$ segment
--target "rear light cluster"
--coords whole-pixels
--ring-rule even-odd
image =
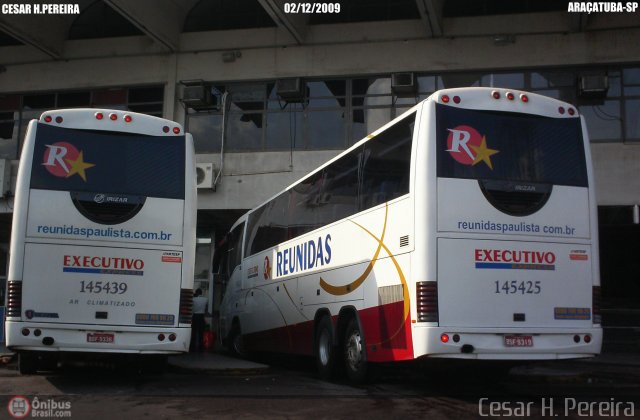
[[[452,97],[454,98],[448,97],[450,96],[445,94],[441,96],[440,99],[443,103],[449,103],[452,99],[454,103],[459,104],[461,101],[461,99],[458,95]]]
[[[588,344],[591,342],[592,338],[590,334],[586,334],[582,339],[580,335],[576,334],[577,335],[574,335],[573,339],[575,343],[580,343],[581,339],[582,341],[583,339],[584,343]]]
[[[433,281],[426,281],[416,283],[417,307],[417,318],[418,322],[439,322],[438,309],[438,303],[437,282]]]
[[[181,289],[180,302],[179,323],[184,324],[191,324],[192,320],[193,298],[193,290],[189,289]]]
[[[500,92],[496,90],[491,91],[491,95],[495,100],[499,100],[502,96]],[[527,94],[522,93],[519,95],[519,99],[524,103],[528,103],[529,102],[529,98]],[[515,100],[515,94],[512,92],[507,92],[505,96],[506,96],[507,99],[511,101]]]
[[[108,117],[109,120],[114,121],[118,121],[119,117],[118,113],[112,112],[106,114],[102,111],[98,111],[94,113],[95,120],[101,121]],[[55,118],[49,114],[42,117],[43,121],[47,123],[51,123],[54,121],[60,125],[64,120],[62,116],[56,116]],[[163,133],[168,133],[172,132],[177,135],[181,133],[181,128],[177,126],[171,128],[168,126],[163,126],[162,129]],[[133,116],[129,114],[125,114],[122,118],[124,122],[128,124],[133,122],[134,120]]]
[[[576,112],[574,108],[570,107],[569,106],[566,110],[567,113],[572,116],[575,115]],[[558,111],[561,115],[565,114],[565,108],[562,106],[561,105],[558,109]]]
[[[6,317],[21,317],[22,292],[22,281],[15,281],[9,280],[7,287],[7,298]]]
[[[158,341],[164,341],[168,338],[169,341],[173,342],[176,340],[177,336],[175,333],[170,333],[167,338],[166,334],[160,333],[157,338],[158,338]]]
[[[592,286],[592,306],[593,324],[602,324],[601,305],[601,286]]]

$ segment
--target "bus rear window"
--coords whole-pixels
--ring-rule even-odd
[[[166,136],[160,137],[122,133],[67,129],[38,123],[35,143],[30,188],[35,189],[87,192],[112,193],[176,199],[184,199],[185,167],[185,136]]]
[[[588,183],[580,118],[549,118],[535,115],[492,111],[471,110],[436,104],[437,146],[437,177],[512,181],[586,187]]]

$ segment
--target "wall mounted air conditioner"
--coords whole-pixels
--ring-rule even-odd
[[[217,95],[212,95],[210,86],[202,85],[194,85],[192,86],[185,86],[182,93],[182,101],[186,107],[196,110],[218,109],[219,107]]]
[[[397,95],[406,95],[415,94],[417,91],[417,84],[415,74],[411,72],[407,72],[403,73],[393,73],[391,76],[391,88],[393,93]]]
[[[291,78],[289,79],[278,79],[276,82],[276,92],[279,98],[289,103],[298,103],[303,102],[306,89],[306,85],[301,78]]]
[[[10,183],[11,179],[11,161],[7,159],[0,159],[0,196],[4,196],[8,192],[9,192],[11,187]]]
[[[579,92],[580,96],[584,97],[588,97],[605,98],[607,94],[609,85],[608,82],[608,76],[605,74],[594,74],[590,75],[584,75],[580,76],[578,82]]]
[[[205,188],[212,189],[214,181],[216,175],[214,165],[211,163],[196,163],[196,181],[198,189]]]

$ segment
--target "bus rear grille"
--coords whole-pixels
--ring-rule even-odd
[[[22,290],[22,281],[13,281],[9,280],[7,287],[7,298],[6,317],[21,317]]]
[[[438,305],[438,299],[437,282],[433,281],[426,281],[416,283],[417,299],[417,322],[439,322]]]
[[[409,235],[405,235],[400,237],[400,247],[404,247],[409,245]]]
[[[507,214],[517,216],[526,216],[534,213],[544,206],[550,196],[552,189],[552,185],[540,184],[520,184],[503,181],[479,180],[480,186],[483,193],[487,200],[497,209]]]
[[[74,200],[74,204],[81,214],[93,221],[103,224],[114,224],[121,223],[130,219],[137,214],[142,207],[142,204],[137,203],[133,204],[111,203],[96,203],[92,201],[78,200]]]
[[[179,322],[181,324],[191,324],[192,320],[193,302],[193,290],[189,289],[181,289],[180,299]]]

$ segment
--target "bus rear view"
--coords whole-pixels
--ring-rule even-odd
[[[38,369],[43,359],[55,359],[61,352],[163,355],[188,351],[195,236],[195,183],[192,139],[174,122],[136,113],[90,109],[48,111],[29,125],[20,163],[14,212],[8,285],[7,323],[7,347],[20,353],[20,371],[28,374]]]
[[[423,340],[416,340],[416,355],[428,353],[432,356],[489,359],[550,359],[594,356],[600,352],[602,340],[600,323],[597,219],[588,139],[584,123],[575,108],[568,104],[538,95],[501,89],[477,89],[441,90],[424,106],[431,118],[429,132],[430,141],[425,157],[435,171],[417,168],[417,176],[432,178],[424,192],[416,192],[417,206],[423,205],[428,209],[426,219],[417,223],[417,235],[422,229],[427,256],[424,277],[437,280],[418,283],[418,321],[421,306],[433,312],[422,314],[425,321],[437,321],[438,328]],[[436,310],[430,304],[437,295]]]

